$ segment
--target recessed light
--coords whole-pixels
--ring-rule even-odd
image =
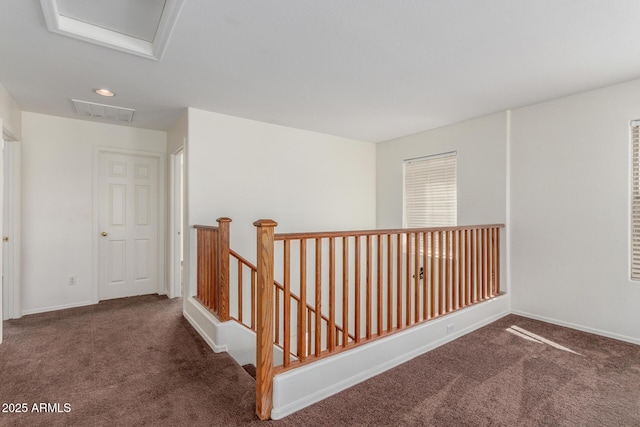
[[[115,96],[115,93],[107,89],[102,88],[100,89],[95,89],[94,92],[99,95],[107,97],[111,97]]]

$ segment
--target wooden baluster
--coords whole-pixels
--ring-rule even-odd
[[[452,256],[451,260],[452,266],[452,303],[451,307],[452,311],[458,310],[459,286],[459,255],[458,250],[459,246],[458,231],[460,230],[452,230]]]
[[[251,273],[251,329],[255,331],[257,327],[256,325],[257,303],[256,305],[257,283],[257,270],[252,270]]]
[[[349,246],[348,241],[348,237],[344,236],[342,240],[343,242],[342,248],[343,252],[342,256],[343,296],[342,319],[343,331],[342,338],[343,336],[342,344],[344,348],[348,344],[349,326],[349,279],[349,263],[348,250]]]
[[[396,326],[399,330],[403,327],[402,316],[402,263],[402,234],[398,233],[397,235],[396,256],[397,267],[396,282],[397,280],[396,289],[397,296],[396,301],[396,312],[397,322]]]
[[[274,306],[274,323],[275,321],[274,328],[274,342],[279,345],[281,344],[280,339],[280,321],[281,315],[280,310],[281,312],[280,297],[280,290],[274,286],[273,290],[275,299]]]
[[[257,310],[256,365],[256,413],[260,419],[265,420],[270,418],[273,400],[273,348],[274,342],[273,331],[274,259],[274,230],[277,225],[275,221],[265,219],[254,222],[257,229]]]
[[[471,304],[472,296],[471,298],[472,290],[472,245],[471,240],[472,230],[465,230],[465,246],[466,244],[465,253],[465,305]]]
[[[393,260],[392,239],[391,234],[387,234],[387,332],[391,332],[393,325],[393,269],[393,265],[392,258]]]
[[[485,251],[485,286],[486,290],[485,294],[485,298],[490,298],[492,293],[491,286],[491,262],[492,264],[490,241],[490,229],[485,229],[483,230],[485,237],[485,245],[484,243]]]
[[[430,249],[430,268],[429,266],[430,274],[429,284],[430,290],[430,318],[437,317],[436,306],[436,274],[435,276],[436,268],[436,240],[437,234],[434,232],[430,232],[430,238],[431,242]]]
[[[312,309],[307,308],[307,333],[306,331],[307,338],[307,342],[308,354],[311,355],[313,350],[313,334],[312,327],[313,323],[312,318],[312,313],[316,312],[311,310]]]
[[[481,251],[482,243],[482,234],[480,229],[476,229],[476,243],[475,247],[476,251],[476,273],[477,277],[476,284],[477,282],[476,303],[482,300],[482,249]]]
[[[405,284],[406,288],[405,295],[405,311],[406,309],[405,318],[405,325],[409,326],[412,323],[411,318],[412,303],[411,280],[411,233],[405,233],[406,242],[405,255]]]
[[[414,248],[414,262],[413,271],[414,293],[414,322],[417,323],[420,321],[420,282],[419,275],[420,263],[420,233],[413,233],[414,243],[413,250]]]
[[[355,239],[355,258],[354,262],[355,274],[355,314],[354,323],[355,331],[354,335],[356,344],[360,341],[361,329],[361,277],[360,273],[361,255],[361,244],[360,237],[356,236]]]
[[[487,269],[486,266],[487,260],[487,256],[485,246],[486,238],[485,240],[484,229],[479,229],[478,231],[480,239],[480,244],[478,248],[480,255],[480,260],[479,264],[480,270],[480,301],[484,301],[487,297],[487,286],[486,273]]]
[[[438,290],[439,294],[438,315],[442,315],[446,312],[445,307],[445,281],[446,277],[445,268],[445,241],[444,232],[440,230],[439,235],[439,283]]]
[[[490,297],[495,297],[495,248],[496,244],[495,239],[495,228],[488,229],[488,234],[489,238],[488,243],[489,252],[490,256],[489,271],[488,275],[489,279],[489,283]]]
[[[229,218],[223,217],[216,220],[219,224],[218,229],[219,269],[218,296],[218,308],[219,316],[221,321],[226,321],[230,319],[230,286],[229,282],[230,250],[230,222],[233,221]]]
[[[320,356],[322,349],[322,345],[321,341],[322,335],[322,277],[321,271],[322,265],[322,243],[320,238],[316,238],[315,241],[315,341],[315,355]]]
[[[366,307],[366,311],[365,315],[366,321],[366,338],[371,339],[372,321],[372,255],[371,236],[367,234],[366,239]]]
[[[300,239],[300,303],[298,307],[297,325],[298,345],[297,353],[301,361],[305,360],[310,348],[305,337],[311,338],[307,330],[307,319],[308,315],[307,310],[307,277],[306,266],[307,262],[306,257],[306,250],[307,244],[306,239]]]
[[[382,334],[383,326],[383,266],[382,236],[377,234],[377,264],[376,262],[377,270],[377,332],[378,337]]]
[[[477,257],[478,279],[478,301],[483,301],[485,297],[485,293],[484,270],[484,247],[483,230],[478,228],[477,233],[478,238],[477,245]]]
[[[495,292],[498,296],[501,292],[500,287],[500,278],[501,280],[500,271],[500,229],[496,227],[496,245],[495,270],[495,274],[496,288]]]
[[[284,309],[283,318],[283,330],[284,346],[283,363],[284,367],[288,367],[290,362],[290,356],[291,352],[290,348],[291,344],[291,308],[290,303],[291,299],[290,284],[290,241],[286,239],[283,243],[283,270],[284,304],[283,311]]]
[[[238,279],[238,319],[241,324],[243,321],[243,265],[239,259],[237,263]]]
[[[335,240],[332,236],[329,240],[329,320],[327,328],[327,346],[330,352],[335,350],[336,340],[335,307]]]
[[[449,231],[444,232],[445,238],[445,251],[444,255],[445,259],[445,308],[444,313],[447,313],[451,311],[451,235]]]
[[[428,259],[428,233],[423,231],[422,236],[422,256],[423,254],[422,263],[422,287],[423,299],[422,306],[423,314],[422,319],[426,321],[429,317],[429,301],[428,297],[429,293],[428,288],[428,277],[427,273]]]
[[[477,261],[477,256],[476,231],[478,231],[474,229],[470,231],[470,241],[471,249],[470,247],[471,259],[471,287],[470,304],[476,303],[477,299],[477,274],[476,269]]]

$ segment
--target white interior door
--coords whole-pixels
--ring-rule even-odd
[[[158,292],[158,158],[125,154],[100,153],[99,164],[98,202],[100,235],[99,252],[99,300],[154,293]]]

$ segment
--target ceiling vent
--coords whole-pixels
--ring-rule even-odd
[[[150,59],[159,60],[163,54],[184,2],[184,0],[150,0],[142,1],[120,0],[40,0],[46,23],[49,31]]]
[[[78,100],[72,99],[76,112],[80,116],[88,118],[94,118],[111,121],[122,123],[132,123],[134,113],[136,109],[125,108]]]

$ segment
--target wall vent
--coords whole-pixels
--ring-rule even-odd
[[[102,104],[72,99],[72,102],[75,108],[77,115],[84,117],[88,117],[123,123],[132,123],[134,113],[135,109],[113,106]]]

